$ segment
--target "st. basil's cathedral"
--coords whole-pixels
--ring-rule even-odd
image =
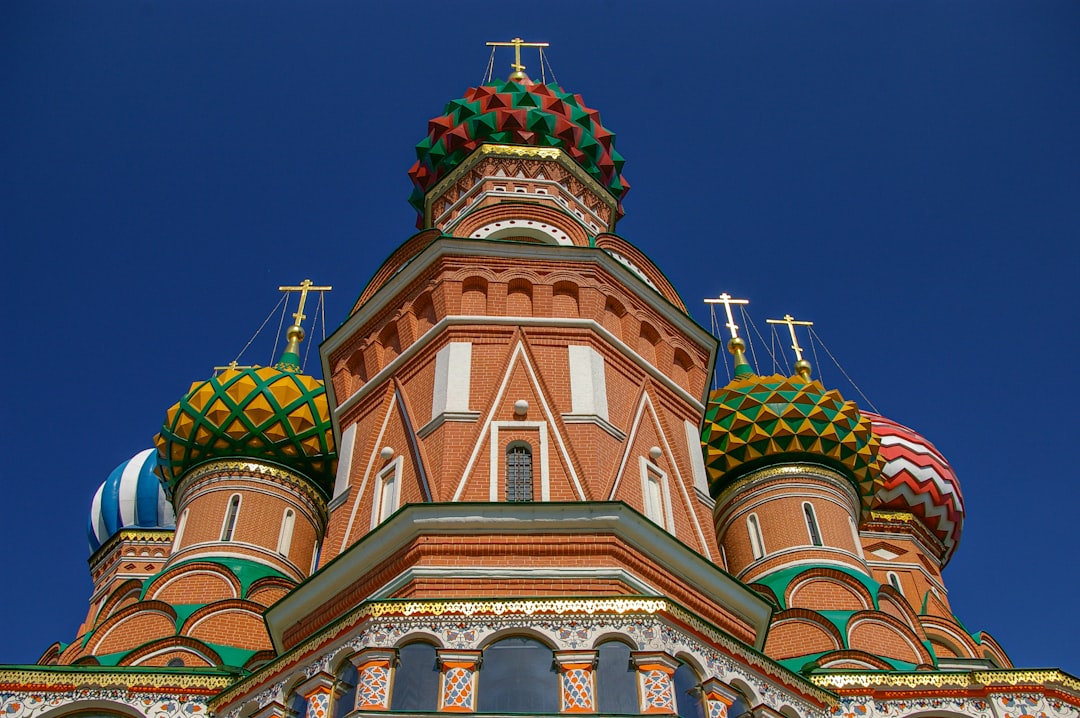
[[[319,351],[325,383],[299,370],[305,302],[325,288],[307,280],[289,288],[300,300],[277,363],[268,367],[230,365],[194,382],[164,414],[152,446],[116,467],[95,492],[87,525],[93,593],[78,633],[47,648],[36,666],[0,666],[0,717],[104,716],[115,718],[324,718],[441,713],[649,715],[712,718],[1079,717],[1080,680],[1061,671],[1017,669],[990,634],[966,628],[951,610],[941,572],[958,548],[965,515],[960,483],[945,457],[917,431],[864,408],[816,380],[799,347],[800,321],[784,317],[798,358],[792,374],[759,375],[748,359],[734,297],[712,300],[726,315],[720,340],[695,322],[670,281],[636,245],[616,233],[628,186],[614,135],[580,96],[527,76],[520,49],[542,45],[514,39],[512,74],[468,90],[429,122],[410,174],[419,230],[392,251]],[[711,391],[715,368],[723,362],[728,383]]]

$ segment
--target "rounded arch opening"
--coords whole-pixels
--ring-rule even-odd
[[[487,645],[483,652],[484,659],[479,674],[478,699],[478,712],[559,713],[559,678],[554,666],[554,654],[550,647],[536,638],[524,635],[511,635],[499,639]]]
[[[411,640],[397,648],[397,665],[394,673],[389,708],[394,711],[436,711],[438,707],[440,672],[436,644],[425,637]]]
[[[596,699],[597,708],[600,713],[623,713],[630,714],[639,712],[637,688],[637,673],[631,661],[632,646],[620,637],[609,637],[596,644],[597,655],[596,676]]]

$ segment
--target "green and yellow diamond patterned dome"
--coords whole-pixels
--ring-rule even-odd
[[[194,383],[189,392],[170,408],[160,433],[155,437],[161,474],[172,493],[186,471],[206,461],[224,459],[251,459],[279,464],[306,477],[324,494],[329,496],[333,486],[336,456],[325,389],[322,381],[295,371],[287,353],[276,367],[229,368],[208,380]]]
[[[881,459],[878,451],[880,440],[872,433],[870,419],[862,415],[854,403],[846,400],[835,390],[826,391],[818,381],[809,381],[801,376],[786,377],[779,375],[760,377],[746,372],[737,375],[734,381],[712,393],[706,411],[702,437],[711,493],[714,498],[740,477],[756,469],[788,461],[807,461],[831,466],[849,479],[859,495],[864,511],[868,507],[881,483]]]

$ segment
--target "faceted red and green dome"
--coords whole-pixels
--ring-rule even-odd
[[[831,466],[849,479],[859,496],[863,509],[868,509],[881,483],[881,462],[878,437],[872,432],[870,419],[862,415],[854,403],[846,400],[836,390],[825,390],[819,382],[777,375],[766,377],[745,374],[711,394],[706,411],[702,437],[711,495],[715,498],[737,479],[756,469],[787,461],[807,461]]]
[[[425,194],[456,167],[474,150],[484,144],[502,144],[560,148],[617,199],[621,199],[630,186],[621,175],[624,160],[614,148],[615,135],[601,125],[599,112],[586,106],[580,95],[567,93],[559,85],[535,83],[525,79],[520,82],[496,80],[468,90],[463,97],[447,104],[443,114],[428,121],[428,136],[416,146],[418,160],[408,172],[415,186],[409,201],[418,211],[423,212]]]
[[[336,457],[324,382],[290,369],[288,365],[281,363],[274,367],[230,368],[206,381],[198,382],[169,410],[161,431],[155,438],[161,474],[172,493],[187,470],[211,460],[251,459],[275,463],[305,476],[324,494],[329,496],[333,486]]]

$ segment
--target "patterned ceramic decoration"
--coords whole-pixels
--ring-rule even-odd
[[[620,200],[630,187],[621,174],[624,160],[614,148],[614,134],[601,125],[599,113],[585,105],[580,95],[566,93],[558,85],[528,84],[497,80],[488,84],[469,89],[463,98],[448,103],[442,115],[428,121],[428,136],[416,146],[418,160],[408,172],[415,186],[409,202],[419,211],[423,212],[424,194],[482,144],[508,144],[559,148],[565,151],[591,176]]]
[[[146,449],[115,468],[97,490],[92,501],[87,531],[91,552],[95,551],[107,540],[123,528],[137,527],[146,528],[175,528],[175,519],[172,507],[166,498],[160,481],[155,472],[157,457],[154,449]]]
[[[169,410],[160,434],[155,438],[163,477],[172,491],[186,470],[208,460],[246,458],[270,461],[291,469],[307,477],[328,497],[332,489],[336,458],[324,385],[321,381],[306,375],[268,367],[229,369],[206,381],[193,384],[188,394]]]
[[[959,542],[964,516],[963,500],[958,479],[948,462],[929,441],[911,429],[878,414],[865,413],[871,420],[874,433],[881,439],[880,452],[885,464],[882,470],[884,484],[877,492],[875,508],[909,512],[917,516],[945,545],[943,564],[949,561]]]
[[[862,499],[863,507],[868,508],[880,484],[880,458],[878,454],[878,439],[871,431],[870,420],[861,414],[854,403],[846,400],[835,390],[826,391],[818,381],[807,382],[800,378],[775,375],[769,377],[752,376],[736,380],[711,394],[705,417],[702,440],[705,446],[705,460],[712,496],[717,497],[726,486],[745,473],[783,459],[812,461],[827,464],[844,473],[852,482]]]

